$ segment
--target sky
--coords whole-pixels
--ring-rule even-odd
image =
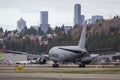
[[[89,19],[94,15],[103,15],[105,19],[113,18],[113,16],[120,15],[120,0],[0,0],[0,27],[2,27],[5,31],[5,29],[10,30],[15,30],[17,27],[17,21],[22,17],[26,22],[28,29],[31,26],[38,26],[40,23],[40,11],[48,11],[49,17],[49,24],[52,26],[50,27],[61,26],[63,23],[66,26],[73,26],[74,9],[74,5],[77,4],[81,4],[81,12],[84,16],[85,14],[85,19]]]

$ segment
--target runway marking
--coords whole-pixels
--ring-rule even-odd
[[[26,79],[30,80],[28,79],[33,80],[39,79],[46,80],[46,79],[49,80],[61,80],[59,79],[64,80],[119,80],[120,78],[120,74],[63,74],[65,73],[60,74],[56,73],[58,74],[54,73],[11,73],[13,74],[7,73],[0,73],[0,78],[4,78],[4,80],[12,78],[10,79],[12,80],[17,79],[15,80],[22,79]],[[61,74],[61,79],[60,77]]]

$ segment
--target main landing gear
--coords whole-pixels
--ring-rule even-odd
[[[85,68],[85,64],[81,63],[79,65],[80,68]]]
[[[53,66],[53,68],[58,68],[59,66],[59,64],[55,63],[51,66]]]

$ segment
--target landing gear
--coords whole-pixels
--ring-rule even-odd
[[[79,65],[80,68],[85,68],[85,64],[81,63]]]
[[[58,68],[59,66],[59,64],[55,63],[51,66],[53,66],[53,68]]]

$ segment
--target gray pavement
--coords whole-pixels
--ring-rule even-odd
[[[0,80],[120,80],[120,74],[63,74],[49,73],[0,73]]]
[[[56,73],[0,73],[0,80],[120,80],[120,74],[72,74]],[[34,65],[30,66],[26,66],[25,69],[38,70],[49,70],[53,69],[52,70],[56,69],[63,70],[74,70],[72,69],[77,70],[120,70],[120,68],[96,68],[98,67],[94,68],[59,68],[45,67],[45,68],[43,67],[44,65],[43,66],[39,65]],[[11,66],[1,65],[0,68],[2,70],[7,70],[11,69],[9,70],[14,70],[15,68],[15,66]]]

